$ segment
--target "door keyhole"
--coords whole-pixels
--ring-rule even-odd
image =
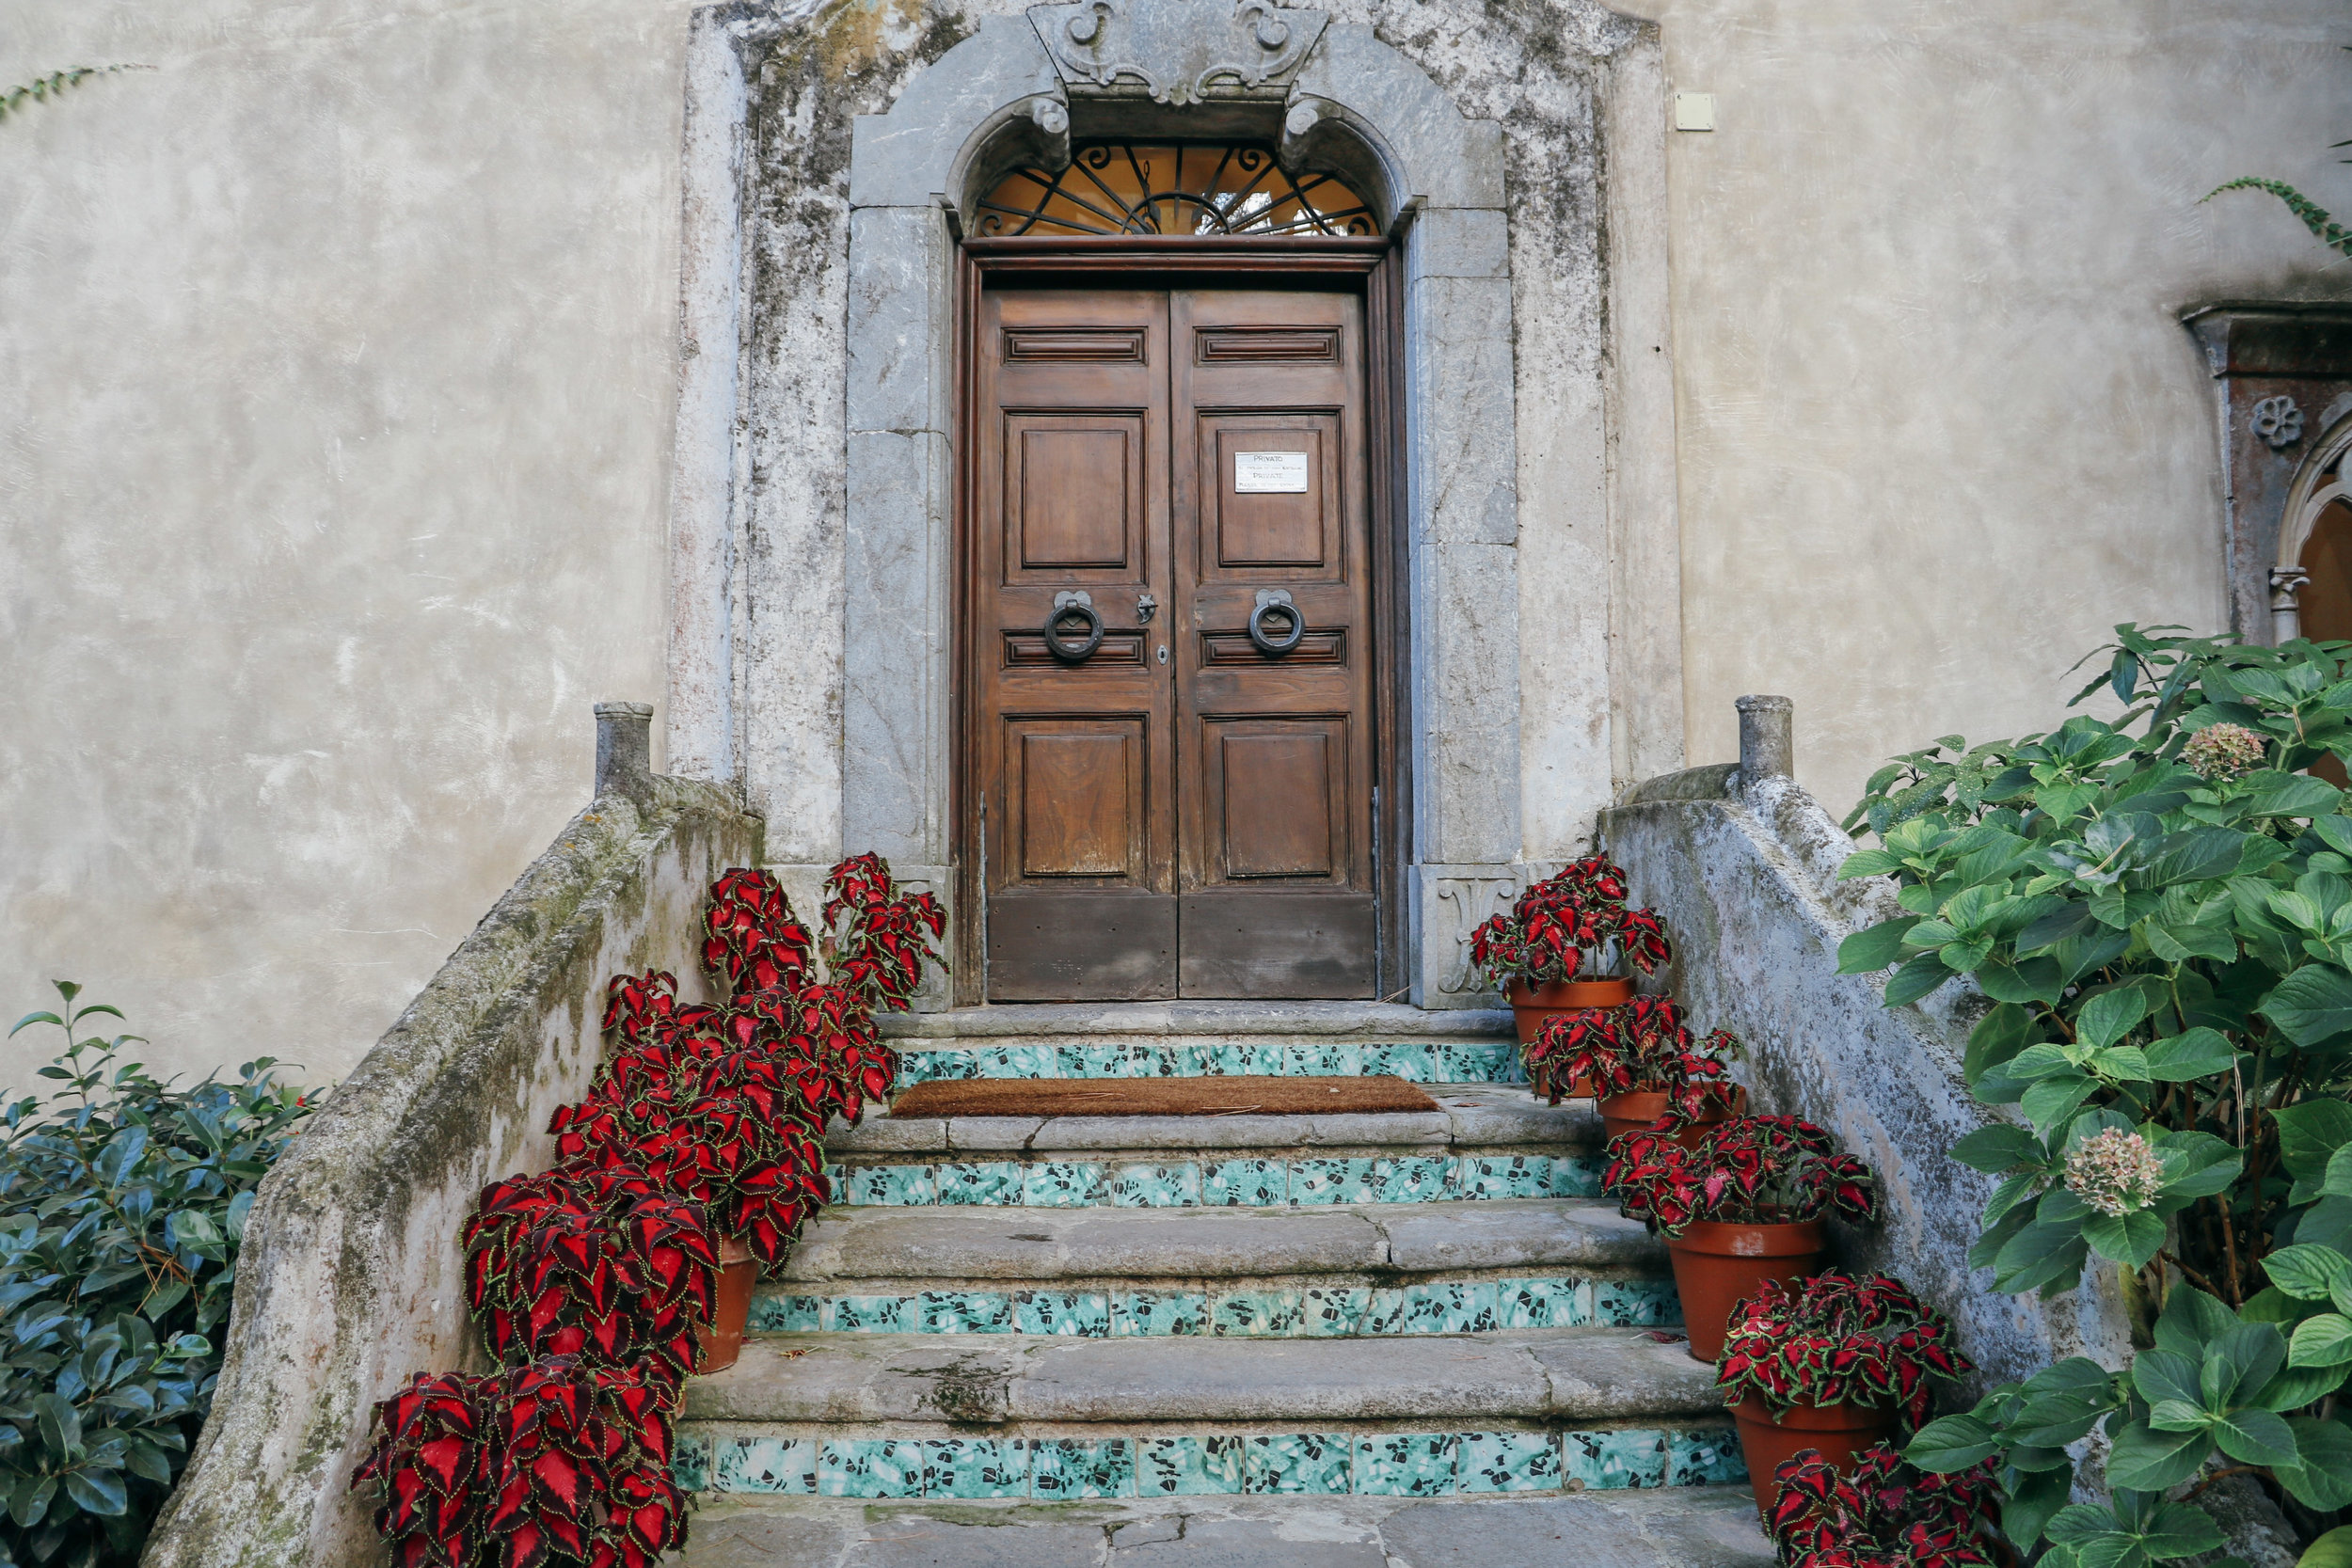
[[[1159,644],[1156,650],[1156,661],[1164,666],[1169,662],[1169,650],[1166,644]]]

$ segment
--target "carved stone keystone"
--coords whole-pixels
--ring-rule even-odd
[[[1281,97],[1327,24],[1326,11],[1275,6],[1268,0],[1079,0],[1075,3],[1034,6],[1027,12],[1057,71],[1072,92],[1147,97],[1159,103],[1184,104],[1211,97]]]

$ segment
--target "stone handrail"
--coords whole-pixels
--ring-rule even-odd
[[[1735,1071],[1758,1111],[1800,1115],[1830,1130],[1882,1175],[1884,1221],[1865,1230],[1837,1227],[1838,1262],[1897,1274],[1952,1319],[1985,1381],[2020,1379],[2057,1357],[2084,1353],[2115,1367],[2128,1359],[2128,1323],[2115,1272],[2097,1268],[2078,1290],[2049,1302],[1993,1292],[1988,1270],[1969,1271],[1964,1259],[1994,1180],[1950,1160],[1948,1150],[1964,1134],[2001,1117],[1973,1100],[1960,1073],[1969,1026],[1987,1004],[1963,981],[1902,1008],[1883,1006],[1883,975],[1839,975],[1836,952],[1844,936],[1899,912],[1889,879],[1836,879],[1854,843],[1791,776],[1790,712],[1786,698],[1741,698],[1741,763],[1691,769],[1636,786],[1600,817],[1606,850],[1629,871],[1635,901],[1659,909],[1677,948],[1668,986],[1688,1004],[1694,1029],[1727,1028],[1746,1041],[1751,1054]]]
[[[599,704],[596,796],[508,891],[324,1106],[262,1183],[245,1232],[222,1370],[211,1414],[187,1471],[151,1535],[142,1568],[342,1568],[383,1561],[367,1498],[348,1486],[365,1442],[370,1408],[417,1372],[483,1365],[466,1306],[457,1237],[485,1182],[552,1163],[551,1111],[584,1093],[601,1056],[600,1022],[606,978],[623,971],[667,968],[697,1000],[698,912],[707,885],[727,866],[759,864],[762,824],[719,785],[654,776],[648,765],[650,707]]]

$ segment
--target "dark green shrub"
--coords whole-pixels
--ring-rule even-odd
[[[176,1087],[117,1057],[138,1036],[79,1039],[75,1028],[92,1015],[122,1016],[107,1005],[74,1006],[80,987],[60,982],[61,1010],[28,1014],[9,1033],[44,1023],[65,1032],[65,1052],[40,1073],[62,1088],[0,1108],[0,1565],[84,1567],[135,1563],[151,1521],[183,1466],[213,1394],[220,1360],[213,1337],[229,1314],[237,1250],[257,1184],[309,1111],[302,1096],[272,1082],[275,1061],[265,1057],[240,1068],[238,1082]]]

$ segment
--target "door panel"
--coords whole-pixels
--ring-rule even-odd
[[[1272,721],[1263,720],[1212,720],[1204,725],[1204,797],[1216,807],[1207,816],[1209,883],[1279,878],[1329,880],[1342,873],[1346,860],[1344,793],[1346,777],[1344,721]]]
[[[1175,606],[1185,632],[1176,649],[1180,882],[1187,894],[1180,919],[1180,993],[1187,996],[1365,997],[1373,994],[1375,904],[1371,848],[1372,709],[1370,559],[1360,300],[1344,294],[1194,291],[1172,296],[1169,325],[1176,346],[1172,427]],[[1306,625],[1298,648],[1280,656],[1261,652],[1247,633],[1261,593],[1284,592]]]
[[[1279,291],[983,292],[975,337],[970,605],[964,635],[971,788],[979,796],[988,997],[997,1000],[1371,996],[1375,937],[1371,800],[1375,742],[1362,300],[1352,295]],[[1061,604],[1079,594],[1104,624],[1101,645],[1080,663],[1057,657],[1045,630]],[[1276,594],[1305,625],[1294,650],[1269,655],[1249,637],[1251,613]]]
[[[1009,519],[1013,534],[1005,552],[1009,580],[1046,571],[1077,581],[1103,580],[1140,565],[1145,554],[1141,472],[1146,438],[1141,416],[1063,416],[1025,415],[1007,418],[1008,495],[1018,499]]]
[[[1009,721],[1008,799],[1020,806],[1007,817],[1020,834],[1007,844],[1025,879],[1082,878],[1148,885],[1143,721],[1137,719],[1104,721]]]
[[[974,528],[976,591],[966,636],[975,780],[981,800],[988,993],[997,1000],[1135,999],[1175,995],[1174,738],[1172,686],[1136,611],[1139,596],[1168,600],[1167,295],[1158,292],[983,293],[976,383]],[[1044,634],[1058,594],[1084,593],[1105,625],[1102,645],[1081,664],[1056,658]]]

